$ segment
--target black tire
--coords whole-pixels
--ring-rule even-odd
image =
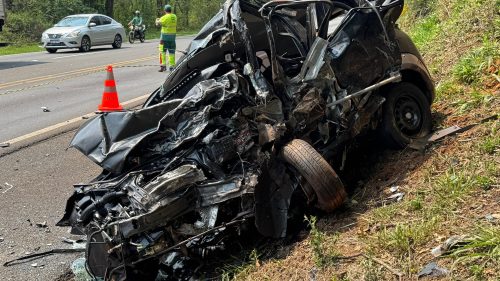
[[[135,40],[134,32],[132,31],[130,32],[129,32],[128,36],[128,40],[130,44],[133,44]]]
[[[310,144],[303,140],[299,139],[294,139],[284,147],[281,154],[284,160],[295,168],[306,180],[313,189],[318,199],[318,207],[322,210],[328,212],[332,211],[341,205],[347,196],[345,189],[340,179],[334,170],[328,163]]]
[[[112,46],[114,49],[118,49],[121,48],[122,44],[122,39],[121,35],[117,34],[116,33],[114,40],[112,44]]]
[[[404,148],[414,139],[425,137],[431,132],[432,122],[430,103],[423,92],[419,88],[412,84],[407,82],[401,82],[391,87],[385,95],[386,101],[383,106],[383,113],[380,133],[383,141],[391,147],[398,148]]]
[[[88,52],[91,48],[91,41],[89,37],[88,36],[84,36],[82,39],[81,43],[81,47],[79,48],[80,52]]]
[[[140,37],[140,42],[143,43],[145,42],[145,37],[143,36]]]
[[[52,53],[56,53],[57,51],[57,49],[51,48],[46,48],[47,52]]]

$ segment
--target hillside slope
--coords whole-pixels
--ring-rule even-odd
[[[312,230],[302,233],[304,237],[300,242],[289,244],[280,243],[270,250],[259,249],[252,251],[244,265],[228,268],[224,275],[224,279],[249,280],[416,280],[418,274],[427,264],[434,262],[447,271],[441,280],[500,280],[500,156],[500,121],[494,119],[479,124],[471,129],[433,144],[422,153],[408,149],[401,151],[381,151],[366,159],[360,159],[368,163],[359,167],[360,181],[349,188],[354,190],[345,208],[331,215],[318,219],[310,218]],[[463,127],[500,113],[500,0],[415,0],[408,3],[409,8],[398,24],[414,39],[431,71],[437,86],[437,98],[433,108],[434,130],[456,125]],[[430,251],[454,235],[460,236],[461,243],[445,257],[435,258]],[[397,203],[386,199],[392,194],[389,188],[398,186],[404,198]]]

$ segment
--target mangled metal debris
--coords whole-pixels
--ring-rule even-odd
[[[423,277],[440,277],[448,275],[450,272],[446,269],[438,266],[436,262],[432,262],[428,264],[417,274],[418,279],[419,279]]]
[[[489,117],[483,119],[476,123],[471,124],[464,127],[462,127],[455,125],[449,127],[432,133],[428,135],[421,138],[414,139],[410,142],[408,146],[416,150],[423,151],[429,144],[440,140],[448,136],[454,135],[460,133],[462,133],[471,129],[480,124],[490,121],[499,119],[497,114],[496,114]]]
[[[70,144],[103,168],[103,172],[90,183],[76,185],[74,194],[68,200],[65,215],[58,225],[72,227],[72,234],[87,234],[86,265],[92,276],[109,280],[154,280],[158,275],[165,279],[186,280],[197,275],[200,261],[227,248],[232,236],[236,236],[253,227],[263,236],[284,237],[289,227],[288,222],[296,217],[302,220],[305,208],[318,208],[329,213],[342,205],[348,194],[335,170],[346,160],[348,148],[354,137],[374,129],[396,144],[407,145],[412,138],[428,133],[430,108],[435,93],[427,71],[411,40],[393,25],[402,11],[403,0],[389,0],[372,7],[369,2],[291,1],[227,0],[221,11],[201,30],[164,84],[152,94],[140,110],[106,113],[89,120],[77,133]],[[425,83],[415,85],[415,76]]]

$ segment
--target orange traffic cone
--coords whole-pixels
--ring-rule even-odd
[[[110,64],[107,68],[107,77],[104,84],[105,86],[102,99],[102,103],[98,106],[98,110],[103,112],[118,111],[122,111],[123,109],[118,100],[118,94],[116,88],[116,83],[114,79],[113,70],[112,66]]]

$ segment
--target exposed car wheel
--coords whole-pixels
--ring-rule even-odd
[[[121,48],[122,44],[122,39],[121,35],[117,34],[118,35],[115,35],[114,41],[112,45],[115,49]]]
[[[426,136],[430,133],[432,124],[431,119],[431,113],[430,104],[424,94],[419,88],[412,84],[407,82],[402,82],[391,87],[385,96],[386,100],[383,106],[383,114],[381,126],[381,134],[382,138],[389,146],[397,148],[405,148],[413,139],[417,139]]]
[[[133,44],[135,40],[134,32],[132,30],[130,33],[129,31],[128,40],[130,44]]]
[[[51,48],[46,48],[47,52],[52,53],[56,53],[57,51],[57,49]]]
[[[84,36],[82,39],[81,43],[81,47],[78,49],[82,52],[88,52],[90,50],[91,46],[91,41],[89,37],[88,36]]]
[[[309,185],[313,188],[318,200],[318,207],[322,210],[329,212],[339,207],[347,196],[343,185],[340,179],[334,170],[328,163],[310,144],[303,140],[299,139],[294,139],[285,146],[282,151],[282,156],[284,160],[295,168],[306,180]]]

